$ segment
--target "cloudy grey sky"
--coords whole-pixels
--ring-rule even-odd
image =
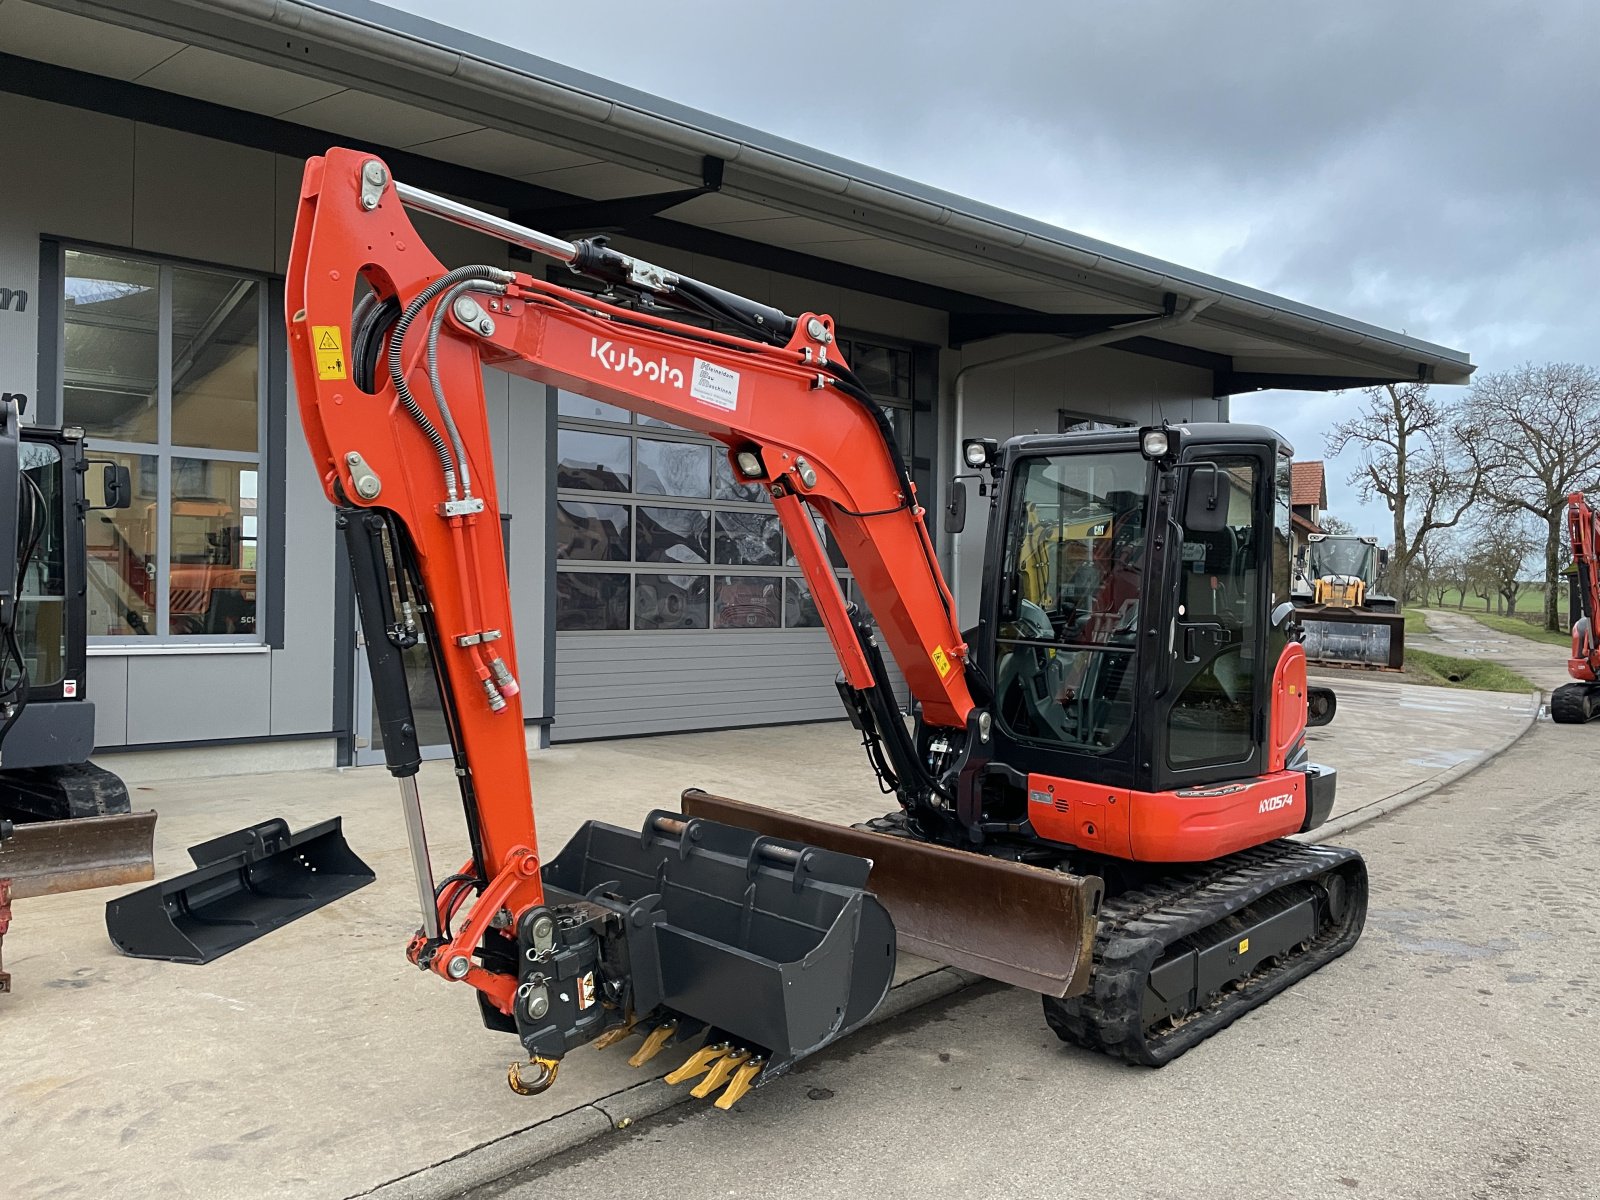
[[[1115,1],[808,0],[803,6],[726,0],[612,0],[585,12],[514,0],[390,0],[395,6],[743,123],[1103,239],[1470,352],[1481,373],[1529,360],[1600,360],[1600,4],[1592,0],[1349,0],[1335,5],[1274,0],[1119,0]],[[1322,434],[1357,398],[1268,393],[1235,401],[1235,418],[1270,422],[1290,435],[1302,457],[1320,456]],[[1360,509],[1343,482],[1354,462],[1332,462],[1333,509],[1373,533],[1387,532],[1387,513]]]

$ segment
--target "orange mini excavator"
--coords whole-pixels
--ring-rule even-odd
[[[510,1070],[517,1091],[543,1091],[572,1047],[640,1035],[639,1064],[671,1044],[698,1046],[669,1077],[724,1106],[862,1023],[888,990],[898,946],[1041,993],[1048,1022],[1064,1040],[1158,1066],[1351,947],[1368,905],[1365,867],[1357,853],[1282,840],[1328,818],[1335,773],[1307,759],[1305,666],[1290,598],[1288,445],[1265,427],[1198,424],[966,443],[963,464],[993,483],[980,612],[963,632],[893,428],[840,355],[830,317],[791,315],[626,254],[597,238],[568,243],[397,182],[373,155],[337,148],[306,166],[288,276],[288,330],[306,438],[349,550],[388,766],[399,779],[423,914],[407,955],[420,967],[475,989],[486,1025],[516,1034],[528,1058]],[[736,478],[766,489],[840,663],[839,691],[894,813],[851,829],[691,791],[633,831],[591,821],[553,858],[538,853],[482,375],[487,364],[704,434],[723,444]],[[417,793],[418,747],[400,657],[423,628],[448,716],[472,853],[456,873],[432,878]],[[412,208],[566,264],[582,288],[490,265],[441,266],[407,218]],[[866,606],[846,602],[820,530],[842,553]],[[903,673],[915,706],[904,714],[891,689],[883,646]],[[965,483],[954,483],[946,524],[965,518]]]
[[[1567,669],[1574,682],[1555,688],[1550,699],[1550,716],[1556,723],[1585,723],[1600,715],[1600,634],[1596,631],[1597,608],[1600,604],[1600,520],[1581,492],[1568,495],[1567,517],[1572,562],[1569,596],[1569,615],[1572,622],[1572,647]]]

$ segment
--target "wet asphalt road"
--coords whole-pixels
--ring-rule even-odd
[[[1366,934],[1351,953],[1159,1072],[1123,1066],[1057,1043],[1031,994],[985,984],[846,1041],[721,1114],[706,1105],[684,1106],[567,1154],[478,1195],[645,1200],[709,1196],[910,1198],[994,1196],[1412,1198],[1600,1197],[1600,1038],[1595,1031],[1600,970],[1600,810],[1590,793],[1600,750],[1600,725],[1562,728],[1545,721],[1490,765],[1421,802],[1344,837],[1368,858],[1374,892]]]

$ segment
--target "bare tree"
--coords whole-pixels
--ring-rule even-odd
[[[1545,628],[1560,629],[1558,611],[1563,522],[1567,494],[1600,488],[1600,372],[1581,364],[1551,363],[1539,365],[1527,364],[1509,371],[1482,376],[1473,384],[1463,416],[1473,429],[1481,455],[1483,489],[1499,506],[1532,514],[1544,525]]]
[[[1324,513],[1319,520],[1321,531],[1329,535],[1344,536],[1355,535],[1357,531],[1353,523],[1344,519]]]
[[[1325,440],[1327,455],[1335,458],[1350,446],[1358,449],[1362,463],[1348,478],[1364,499],[1381,496],[1392,515],[1393,545],[1390,556],[1388,590],[1402,600],[1407,592],[1407,571],[1434,532],[1454,527],[1478,497],[1479,479],[1474,442],[1452,408],[1431,397],[1426,383],[1387,384],[1365,390],[1360,412],[1331,429]]]
[[[1539,548],[1539,537],[1530,526],[1526,514],[1520,511],[1509,511],[1486,516],[1474,531],[1473,556],[1478,576],[1494,593],[1508,615],[1515,615],[1518,598],[1526,588],[1530,562],[1535,559]]]
[[[1444,607],[1450,591],[1457,590],[1461,600],[1458,607],[1464,602],[1467,587],[1461,543],[1454,530],[1438,531],[1424,546],[1428,592],[1437,607]]]

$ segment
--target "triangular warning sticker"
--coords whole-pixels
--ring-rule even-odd
[[[336,351],[340,349],[339,341],[330,329],[325,329],[321,335],[318,344],[317,349],[322,350],[334,350]]]

